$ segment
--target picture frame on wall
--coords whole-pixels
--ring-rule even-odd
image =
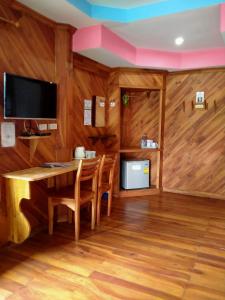
[[[196,109],[206,109],[205,99],[205,95],[204,91],[200,91],[196,92],[195,108]]]

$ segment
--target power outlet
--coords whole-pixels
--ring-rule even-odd
[[[40,131],[47,130],[47,124],[40,124],[39,123],[38,128]]]
[[[51,123],[49,124],[48,125],[48,130],[57,130],[57,123]]]

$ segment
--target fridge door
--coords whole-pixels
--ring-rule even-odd
[[[141,161],[123,161],[122,164],[122,188],[127,189],[149,188],[149,162],[148,160],[145,160]]]

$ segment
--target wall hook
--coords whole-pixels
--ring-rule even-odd
[[[186,105],[184,100],[182,103],[183,112],[185,112],[186,108]]]
[[[215,99],[214,101],[214,107],[215,113],[217,110],[217,103]]]

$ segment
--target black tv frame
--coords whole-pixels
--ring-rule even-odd
[[[42,80],[28,77],[23,76],[10,73],[6,72],[4,72],[3,75],[3,107],[4,119],[8,119],[25,120],[56,120],[57,118],[57,91],[58,87],[56,83]],[[33,117],[22,117],[6,116],[5,112],[6,102],[6,76],[8,75],[20,78],[31,81],[36,82],[53,84],[56,85],[56,102],[55,111],[56,117],[43,117],[39,118]]]

